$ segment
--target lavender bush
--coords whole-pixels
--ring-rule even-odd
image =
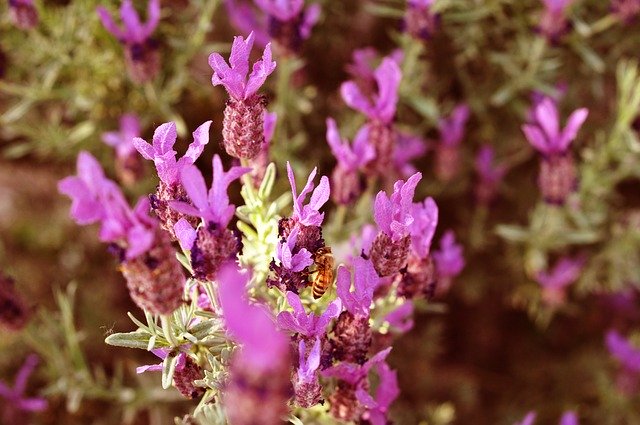
[[[344,2],[323,0],[112,0],[60,1],[10,0],[0,8],[0,230],[0,421],[4,424],[370,424],[640,424],[640,141],[640,18],[638,0],[365,0]]]

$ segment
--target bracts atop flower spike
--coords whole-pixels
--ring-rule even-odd
[[[213,175],[212,185],[208,192],[204,179],[200,171],[193,165],[186,166],[181,171],[181,182],[193,205],[182,201],[173,201],[168,205],[179,213],[203,219],[203,224],[194,230],[186,219],[181,219],[175,224],[174,229],[182,247],[191,251],[191,263],[196,279],[215,281],[217,270],[223,262],[234,259],[240,250],[241,243],[238,237],[227,227],[235,212],[235,206],[230,204],[227,192],[229,185],[251,169],[243,167],[232,167],[225,173],[220,157],[216,154],[212,161]]]
[[[320,17],[320,4],[312,4],[304,10],[304,0],[255,0],[256,5],[264,11],[269,16],[268,31],[270,36],[274,40],[279,51],[285,54],[294,54],[300,51],[303,41],[310,37],[311,30]]]
[[[321,225],[325,214],[318,211],[328,201],[330,194],[329,179],[325,176],[321,177],[319,185],[315,187],[313,181],[317,172],[315,168],[310,174],[302,191],[298,196],[294,173],[291,167],[287,162],[287,171],[293,197],[293,212],[290,218],[282,218],[279,223],[278,235],[280,240],[277,252],[278,258],[271,262],[270,268],[273,273],[267,282],[269,286],[278,286],[283,292],[290,291],[297,293],[308,284],[309,267],[316,257],[328,249],[325,245],[322,235]],[[311,197],[308,204],[304,204],[307,197],[311,192]]]
[[[605,340],[606,345],[609,352],[620,364],[621,368],[618,373],[616,380],[616,387],[622,393],[628,395],[636,394],[640,388],[640,348],[627,338],[623,337],[618,331],[612,329],[607,332]]]
[[[345,205],[350,204],[356,200],[362,192],[365,184],[363,177],[359,171],[363,169],[369,162],[375,158],[375,149],[369,143],[369,130],[366,126],[361,128],[355,136],[352,147],[347,140],[341,138],[336,123],[333,119],[329,118],[327,121],[327,127],[326,138],[337,163],[332,174],[332,198],[336,203]]]
[[[456,243],[455,235],[452,230],[447,230],[440,241],[440,249],[432,254],[435,261],[438,277],[438,293],[446,293],[449,289],[454,278],[460,274],[465,265],[462,245]]]
[[[201,154],[209,140],[209,129],[212,121],[207,121],[196,129],[193,133],[193,141],[189,146],[184,156],[176,161],[176,152],[173,148],[177,138],[176,125],[172,122],[162,124],[154,132],[152,145],[140,138],[134,138],[133,144],[143,158],[154,161],[158,176],[160,180],[155,194],[150,196],[151,206],[159,219],[163,228],[171,235],[172,239],[176,239],[174,226],[184,215],[170,208],[169,201],[189,201],[188,196],[180,182],[180,172],[187,166],[194,164]]]
[[[33,0],[9,0],[9,15],[11,20],[16,27],[23,30],[28,30],[37,26],[39,19],[37,11],[33,3]]]
[[[143,171],[142,160],[138,154],[133,143],[133,139],[140,136],[141,131],[138,117],[132,114],[125,114],[120,119],[120,126],[119,131],[107,132],[102,134],[102,141],[115,149],[116,155],[115,168],[120,181],[126,185],[131,185],[139,180],[142,176]]]
[[[393,167],[393,158],[397,136],[392,124],[395,116],[398,97],[398,90],[402,74],[397,62],[390,57],[385,57],[374,73],[378,91],[372,97],[363,92],[356,82],[350,81],[343,83],[340,90],[342,98],[346,104],[364,114],[368,119],[367,127],[369,134],[369,143],[374,147],[376,156],[368,165],[368,171],[377,176],[388,176]]]
[[[265,309],[250,304],[246,299],[246,286],[249,276],[240,272],[235,264],[229,262],[222,266],[218,274],[220,301],[222,307],[226,328],[229,334],[240,346],[234,353],[231,361],[229,378],[224,389],[222,400],[229,423],[236,425],[276,425],[282,423],[282,418],[287,412],[287,402],[292,395],[290,377],[291,361],[288,338],[276,329],[274,322]],[[307,364],[307,375],[311,374],[315,361],[312,357]]]
[[[546,202],[554,204],[564,204],[568,196],[577,188],[577,176],[573,157],[569,149],[570,144],[576,137],[579,130],[588,116],[588,110],[584,108],[578,109],[571,114],[564,129],[560,129],[558,108],[554,100],[546,97],[534,109],[534,122],[521,127],[530,144],[541,154],[540,170],[538,177],[538,185]]]
[[[144,24],[140,23],[140,18],[133,5],[132,0],[123,0],[120,13],[124,28],[119,27],[114,21],[107,9],[101,6],[97,7],[97,12],[104,27],[124,45],[127,68],[131,79],[135,83],[140,84],[154,79],[160,70],[160,55],[157,42],[151,37],[160,20],[160,0],[149,0],[147,11],[148,21]]]
[[[455,178],[459,172],[461,164],[460,151],[460,146],[465,134],[465,126],[468,119],[470,111],[467,105],[462,104],[455,107],[449,117],[440,119],[439,123],[440,139],[436,149],[435,169],[435,173],[438,179],[444,182],[448,182]]]
[[[78,224],[84,225],[101,222],[100,239],[111,244],[111,248],[121,261],[120,268],[126,280],[131,297],[139,307],[154,314],[169,314],[182,303],[182,295],[185,280],[171,244],[165,233],[160,230],[156,220],[148,216],[150,202],[145,198],[141,198],[133,209],[130,208],[124,196],[117,185],[106,177],[102,168],[95,158],[86,152],[80,152],[77,162],[78,175],[65,178],[58,183],[59,191],[72,199],[71,215]]]
[[[541,0],[544,6],[537,30],[548,39],[550,43],[557,43],[562,36],[569,30],[570,24],[567,18],[567,11],[573,2],[575,0]]]
[[[566,298],[566,288],[578,279],[584,265],[584,258],[573,258],[565,257],[560,259],[550,271],[541,271],[537,273],[535,277],[537,281],[542,287],[542,298],[545,303],[552,307],[556,307],[564,303]]]
[[[262,59],[256,62],[251,73],[249,75],[249,57],[254,41],[254,35],[252,32],[245,40],[241,35],[234,38],[228,65],[219,53],[212,53],[209,57],[209,64],[213,71],[212,82],[214,86],[223,85],[230,96],[224,112],[223,127],[223,141],[226,152],[233,157],[241,159],[253,159],[258,155],[265,142],[264,131],[265,98],[257,93],[269,75],[274,71],[276,64],[272,59],[270,44],[264,49]]]
[[[432,11],[434,0],[407,0],[407,7],[403,23],[404,30],[416,39],[429,40],[436,32],[440,24],[440,16]]]

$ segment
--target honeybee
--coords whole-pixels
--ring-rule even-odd
[[[317,299],[321,297],[333,283],[334,275],[334,258],[332,254],[331,248],[327,246],[323,246],[322,248],[318,249],[314,255],[315,270],[312,274],[313,279],[312,282],[312,291],[314,299]]]

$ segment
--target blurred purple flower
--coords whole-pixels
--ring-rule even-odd
[[[388,321],[391,327],[399,332],[403,333],[407,332],[413,328],[414,322],[412,318],[414,307],[412,301],[406,301],[398,307],[387,314],[383,320]]]
[[[369,143],[369,128],[365,125],[359,130],[354,138],[352,147],[347,139],[342,139],[338,130],[335,120],[329,117],[326,121],[327,127],[326,138],[333,154],[340,166],[347,171],[355,171],[364,166],[375,157],[375,149]]]
[[[380,281],[371,261],[356,256],[353,261],[354,292],[351,292],[351,277],[352,273],[344,266],[339,267],[337,273],[337,293],[345,308],[348,311],[355,317],[360,316],[365,317],[369,317],[371,304],[373,299],[373,294]]]
[[[535,122],[530,124],[523,124],[522,129],[530,144],[537,150],[544,155],[562,154],[567,150],[571,142],[575,139],[580,128],[588,116],[588,109],[584,108],[579,109],[573,112],[567,120],[567,124],[563,130],[560,129],[559,118],[559,114],[556,103],[552,98],[546,96],[534,109],[534,114]]]
[[[632,22],[640,13],[640,0],[611,0],[611,9],[614,14],[623,22],[628,24]]]
[[[555,43],[569,28],[569,24],[567,20],[567,10],[574,0],[541,0],[544,6],[544,9],[540,18],[539,24],[537,28],[550,42]]]
[[[374,399],[367,391],[362,388],[356,389],[356,398],[368,409],[363,418],[367,420],[373,425],[387,425],[387,416],[389,408],[400,393],[397,377],[397,373],[391,369],[385,362],[376,364],[375,368],[379,377],[379,382]]]
[[[551,271],[541,271],[536,274],[536,279],[541,286],[549,288],[563,288],[575,282],[580,276],[584,263],[584,258],[572,258],[564,257],[558,261]]]
[[[176,152],[173,148],[177,138],[176,125],[172,122],[161,124],[154,132],[152,145],[141,138],[137,137],[133,139],[133,144],[138,151],[145,159],[154,161],[159,178],[168,186],[174,185],[178,183],[180,177],[180,173],[183,168],[194,163],[199,157],[204,149],[205,145],[209,142],[209,129],[212,122],[207,121],[196,129],[193,133],[193,141],[189,146],[187,151],[183,157],[176,161]]]
[[[265,309],[249,303],[246,298],[246,285],[249,279],[248,273],[242,273],[232,261],[221,266],[218,272],[217,279],[219,283],[219,295],[226,328],[233,339],[242,346],[239,356],[257,370],[268,370],[274,367],[280,359],[286,359],[289,347],[289,342],[287,337],[276,329],[276,325]]]
[[[410,227],[414,221],[413,213],[413,198],[416,187],[422,176],[418,171],[405,182],[399,179],[394,185],[394,190],[390,198],[384,191],[380,191],[375,198],[374,209],[374,215],[375,221],[379,228],[385,233],[395,242],[403,238],[409,234]]]
[[[102,6],[97,6],[97,12],[104,27],[121,42],[127,44],[140,44],[146,42],[158,25],[160,18],[160,0],[150,0],[147,9],[148,20],[146,24],[142,24],[131,0],[123,0],[120,11],[120,15],[125,28],[120,28],[114,21],[107,9]]]
[[[136,151],[136,149],[133,143],[133,139],[140,136],[141,129],[139,121],[136,115],[132,114],[125,114],[120,119],[120,126],[119,131],[107,132],[102,134],[102,139],[104,143],[114,148],[118,157],[122,158],[126,158]]]
[[[263,48],[267,45],[270,39],[267,29],[267,24],[263,16],[259,16],[252,2],[241,0],[224,0],[224,4],[229,18],[232,24],[246,36],[253,32],[255,37],[255,41],[257,45]]]
[[[637,373],[640,373],[640,348],[633,345],[618,332],[612,329],[607,332],[605,342],[610,354],[619,361],[626,371]]]
[[[515,425],[533,425],[536,419],[537,414],[535,412],[531,411],[532,412],[527,413],[525,417],[520,421],[513,424]]]
[[[413,220],[409,227],[411,236],[411,244],[413,252],[420,258],[426,258],[429,254],[432,241],[438,222],[439,213],[438,206],[432,198],[428,197],[421,203],[413,203],[411,207],[411,216]]]
[[[466,123],[469,117],[470,112],[469,108],[466,104],[462,104],[455,107],[450,116],[445,118],[440,119],[438,125],[440,133],[440,143],[447,146],[455,146],[460,144],[464,136]]]
[[[348,362],[342,362],[321,371],[321,375],[327,378],[334,377],[342,380],[350,384],[361,388],[370,370],[377,365],[385,361],[392,348],[390,347],[377,353],[362,365]]]
[[[307,338],[311,338],[320,337],[326,333],[326,329],[330,321],[339,316],[342,309],[342,304],[339,298],[329,304],[322,315],[318,316],[313,313],[306,313],[298,295],[292,292],[288,291],[286,297],[289,304],[293,309],[293,312],[283,311],[277,315],[277,320],[278,326],[283,330],[297,333]]]
[[[319,209],[328,201],[330,194],[330,187],[328,178],[322,175],[318,187],[314,189],[314,185],[313,181],[317,172],[317,167],[312,170],[302,191],[298,196],[294,174],[289,162],[287,162],[287,171],[293,197],[293,211],[292,218],[301,224],[307,226],[320,226],[324,218],[324,213],[319,213]],[[312,192],[310,200],[308,204],[304,205],[307,195]]]
[[[559,425],[579,425],[579,422],[578,417],[576,413],[572,411],[567,411],[561,417]]]
[[[216,154],[212,159],[213,177],[211,187],[208,192],[205,181],[200,171],[193,165],[185,165],[180,172],[181,182],[194,205],[179,201],[171,201],[169,206],[184,214],[203,218],[207,224],[213,224],[218,228],[225,228],[235,213],[235,205],[230,204],[227,192],[229,185],[246,173],[250,171],[250,168],[234,166],[225,173],[220,157]]]
[[[439,25],[440,18],[438,14],[432,12],[431,9],[435,0],[407,0],[407,9],[405,15],[403,24],[406,31],[415,38],[423,40],[427,40],[434,35]]]
[[[143,365],[136,368],[136,373],[139,374],[147,372],[161,372],[163,367],[163,363],[148,365]],[[171,353],[172,349],[168,347],[166,348],[152,349],[151,352],[159,358],[163,360]],[[176,363],[176,370],[180,370],[184,367],[186,354],[181,352],[178,356],[178,359]]]
[[[446,278],[452,278],[457,276],[461,272],[465,265],[465,261],[463,253],[463,247],[455,242],[455,235],[453,230],[448,230],[443,236],[440,242],[440,249],[432,254],[436,264],[439,277]]]
[[[22,30],[28,30],[37,26],[39,19],[37,11],[33,3],[33,0],[9,0],[8,4],[9,6],[9,15],[11,20],[16,27]]]
[[[18,372],[16,376],[13,388],[0,381],[0,398],[4,398],[4,409],[2,418],[4,423],[25,423],[25,412],[37,412],[45,410],[48,406],[47,400],[43,398],[32,398],[24,396],[27,388],[27,381],[39,362],[37,356],[33,354],[28,356]]]
[[[393,160],[395,168],[403,178],[407,178],[417,172],[417,170],[410,162],[414,160],[423,157],[429,148],[426,141],[420,137],[406,133],[401,132],[397,132],[397,142],[393,154]]]
[[[249,58],[255,37],[252,32],[246,40],[241,36],[234,37],[234,39],[229,60],[229,66],[220,54],[214,52],[209,57],[209,65],[213,70],[212,83],[214,86],[223,85],[231,97],[237,100],[246,100],[256,93],[276,67],[276,63],[272,59],[270,46],[268,43],[264,50],[262,59],[254,63],[252,72],[249,75]]]
[[[495,151],[490,145],[483,145],[476,156],[475,163],[475,167],[481,182],[488,184],[496,184],[502,180],[507,170],[505,166],[495,164]]]
[[[342,84],[340,89],[342,97],[346,104],[352,108],[357,110],[367,116],[370,120],[377,121],[387,124],[391,122],[395,115],[398,98],[398,89],[402,74],[400,69],[395,60],[389,57],[385,57],[374,73],[378,89],[377,93],[370,98],[367,94],[363,93],[356,83],[352,81],[348,81]]]
[[[319,338],[316,338],[315,342],[309,353],[308,357],[305,359],[306,348],[304,340],[300,340],[299,345],[299,365],[297,373],[298,381],[302,383],[311,383],[316,377],[316,372],[320,364],[321,342]]]
[[[313,263],[312,255],[306,248],[302,248],[295,254],[292,253],[295,249],[299,232],[299,228],[296,226],[285,240],[280,240],[276,247],[276,257],[285,268],[294,272],[300,272]]]

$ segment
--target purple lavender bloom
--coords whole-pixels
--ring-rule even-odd
[[[304,0],[255,0],[255,3],[263,10],[270,15],[273,16],[282,21],[288,21],[300,14],[304,6]]]
[[[567,10],[574,0],[541,0],[544,6],[544,9],[537,29],[551,42],[554,43],[568,30],[569,26],[567,19]]]
[[[257,45],[263,48],[267,45],[270,39],[267,29],[267,24],[263,16],[259,16],[252,2],[241,0],[224,0],[224,4],[229,18],[232,24],[239,30],[247,36],[253,32],[255,37],[255,41]]]
[[[313,4],[303,11],[304,4],[304,0],[255,0],[256,5],[266,13],[270,18],[268,27],[270,36],[276,41],[278,46],[283,48],[285,53],[291,53],[299,51],[303,41],[309,38],[312,29],[319,19],[321,10],[319,4]]]
[[[297,373],[298,380],[300,383],[311,384],[317,377],[316,373],[320,364],[321,342],[319,338],[316,338],[315,342],[309,353],[307,358],[305,359],[306,348],[304,340],[299,341],[299,365]]]
[[[132,259],[147,251],[153,245],[156,222],[148,216],[149,204],[147,198],[141,198],[132,211],[117,184],[106,178],[101,166],[90,153],[82,151],[78,156],[77,164],[78,176],[71,176],[59,181],[58,190],[72,199],[71,215],[78,224],[85,225],[101,221],[100,240],[107,242],[118,242],[127,244],[126,258]]]
[[[219,154],[215,154],[212,162],[213,172],[213,178],[211,187],[208,192],[204,178],[198,168],[193,165],[187,165],[182,168],[180,174],[182,184],[194,205],[179,201],[170,202],[171,207],[184,214],[203,218],[207,224],[214,224],[219,228],[226,228],[235,212],[235,205],[230,204],[227,192],[229,185],[251,170],[246,167],[233,166],[225,173]]]
[[[233,262],[229,262],[221,266],[218,275],[220,303],[223,311],[226,328],[233,339],[242,346],[240,354],[242,358],[259,370],[268,370],[272,368],[279,358],[285,358],[289,348],[289,342],[287,337],[276,329],[276,325],[265,309],[249,303],[246,298],[246,285],[249,279],[248,273],[242,273]]]
[[[611,0],[611,9],[614,14],[624,23],[629,24],[633,22],[636,17],[640,14],[640,0]]]
[[[324,213],[320,213],[319,210],[328,200],[330,195],[330,187],[328,178],[322,175],[318,187],[314,189],[314,185],[313,181],[317,172],[317,167],[312,170],[302,191],[298,196],[294,173],[289,162],[287,162],[287,171],[293,197],[293,211],[292,218],[304,226],[320,226],[324,218]],[[310,200],[308,204],[304,205],[307,195],[312,192]]]
[[[411,216],[413,220],[410,225],[411,241],[412,251],[420,258],[426,258],[429,254],[432,241],[438,223],[439,211],[436,203],[430,196],[421,203],[414,203],[411,208]]]
[[[559,425],[579,425],[579,421],[578,416],[575,412],[571,411],[566,411],[562,416]]]
[[[176,161],[176,152],[173,148],[177,138],[176,125],[172,122],[165,123],[159,126],[154,132],[152,145],[141,138],[137,137],[133,139],[133,145],[145,159],[154,161],[159,179],[169,186],[178,184],[181,170],[186,166],[194,164],[201,154],[205,146],[209,141],[209,129],[212,121],[207,121],[196,129],[193,133],[193,141],[189,146],[187,151],[183,157]]]
[[[352,146],[349,146],[349,141],[346,139],[342,139],[338,130],[335,120],[329,117],[326,121],[327,127],[326,138],[333,154],[339,164],[344,170],[351,171],[355,171],[364,166],[375,157],[375,150],[369,143],[369,129],[365,126],[358,131],[353,141]]]
[[[182,218],[174,224],[173,230],[183,250],[191,250],[195,241],[197,238],[197,232],[189,222],[186,219]]]
[[[440,19],[439,15],[431,11],[434,1],[432,0],[407,0],[407,8],[403,24],[407,32],[414,37],[425,41],[431,38],[435,33],[439,25]]]
[[[9,0],[9,15],[11,20],[16,27],[22,30],[28,30],[37,26],[39,19],[37,11],[33,3],[33,0]]]
[[[425,140],[418,136],[401,132],[397,132],[397,142],[393,154],[393,161],[395,168],[403,178],[407,178],[419,171],[410,162],[414,160],[423,157],[429,148]]]
[[[297,333],[307,338],[314,338],[323,336],[326,332],[326,328],[331,320],[339,316],[342,309],[342,304],[339,298],[330,303],[322,315],[318,316],[313,313],[307,314],[302,304],[298,295],[290,291],[285,295],[289,304],[293,309],[293,312],[285,311],[278,314],[277,319],[278,326],[283,330]]]
[[[141,131],[140,127],[140,123],[136,115],[132,114],[125,114],[120,119],[120,126],[119,131],[102,133],[102,139],[104,143],[114,148],[118,157],[123,158],[128,158],[131,154],[136,152],[136,149],[133,143],[133,139],[139,136]]]
[[[537,414],[535,412],[531,411],[532,412],[527,413],[523,420],[518,422],[514,423],[514,425],[533,425],[536,419]]]
[[[612,329],[607,332],[605,341],[607,348],[612,356],[618,360],[626,371],[637,373],[640,373],[640,348],[638,348],[633,345],[619,333],[615,330]]]
[[[352,385],[361,387],[370,370],[377,365],[385,361],[392,348],[390,347],[377,353],[362,365],[348,362],[341,362],[320,372],[326,378],[334,377],[342,380]]]
[[[299,232],[299,228],[295,227],[286,239],[278,242],[276,249],[276,257],[285,268],[294,272],[300,272],[313,263],[312,254],[305,248],[301,248],[297,253],[293,254],[292,252],[295,248]]]
[[[364,93],[361,90],[356,83],[352,81],[348,81],[342,84],[340,91],[343,99],[348,106],[359,111],[368,117],[371,121],[379,121],[385,124],[389,124],[393,119],[395,115],[398,98],[398,89],[402,74],[400,69],[395,60],[389,57],[385,57],[380,65],[376,70],[374,74],[378,87],[378,92],[370,98]]]
[[[412,329],[414,324],[412,317],[414,309],[413,302],[407,301],[401,305],[394,310],[390,312],[385,316],[384,320],[388,322],[392,328],[396,330],[401,333],[405,333]]]
[[[120,15],[125,28],[120,28],[114,21],[107,9],[102,6],[98,6],[97,12],[104,27],[114,36],[123,43],[132,45],[137,44],[144,44],[156,28],[160,19],[160,0],[150,0],[148,4],[147,15],[148,13],[148,20],[146,24],[142,24],[138,14],[133,5],[131,0],[123,0],[120,11]]]
[[[465,125],[468,120],[470,112],[469,108],[465,103],[460,105],[456,106],[449,117],[440,119],[438,126],[440,133],[440,141],[443,145],[450,146],[455,146],[459,145],[463,138],[465,133]]]
[[[358,257],[353,260],[354,292],[350,292],[351,286],[351,274],[345,266],[339,266],[337,273],[337,293],[345,307],[354,317],[369,317],[373,294],[379,283],[380,279],[373,266],[371,261]]]
[[[376,394],[374,399],[368,392],[361,388],[356,390],[356,396],[360,402],[368,409],[362,418],[367,420],[373,425],[387,425],[387,416],[389,408],[400,393],[396,372],[391,370],[386,363],[382,362],[377,364],[375,368],[380,379]]]
[[[559,114],[556,102],[551,97],[545,97],[534,109],[534,114],[535,122],[531,124],[523,124],[522,129],[530,144],[537,150],[544,155],[550,155],[561,154],[566,152],[571,142],[576,138],[577,134],[588,115],[588,109],[582,108],[575,111],[571,114],[564,129],[560,130],[559,118]]]
[[[441,239],[440,244],[440,249],[433,253],[439,277],[444,278],[452,278],[457,276],[461,272],[465,265],[462,245],[456,243],[454,231],[448,230]]]
[[[542,297],[545,302],[552,306],[560,305],[565,302],[566,294],[566,287],[575,282],[579,277],[584,265],[584,258],[578,258],[574,259],[570,258],[563,258],[556,263],[551,271],[547,272],[541,271],[536,274],[536,279],[542,287]]]
[[[149,365],[143,365],[136,368],[136,373],[139,374],[147,372],[161,372],[163,367],[162,361],[161,363]],[[151,352],[163,361],[171,352],[171,348],[161,348],[157,349],[152,349]],[[176,365],[176,370],[181,370],[183,367],[184,369],[186,353],[179,353]]]
[[[376,50],[372,47],[364,47],[366,48],[352,50],[352,62],[346,66],[347,72],[357,81],[359,81],[369,87],[375,84],[375,64],[378,60],[379,56]],[[395,49],[388,57],[396,62],[400,66],[404,57],[404,52],[400,49]]]
[[[263,53],[262,59],[254,63],[252,72],[249,75],[249,57],[254,41],[255,34],[251,33],[246,40],[241,36],[234,37],[229,62],[229,66],[220,54],[214,52],[209,57],[209,65],[213,70],[212,83],[214,86],[223,85],[231,97],[237,100],[246,100],[255,94],[264,83],[266,79],[276,68],[276,64],[272,59],[270,44],[267,45]]]
[[[495,163],[495,151],[490,145],[483,145],[476,156],[475,163],[475,167],[482,183],[498,184],[502,180],[507,170],[505,166],[497,165]]]
[[[379,228],[396,242],[408,235],[410,231],[410,227],[414,221],[413,213],[413,198],[417,184],[422,179],[422,174],[418,171],[405,182],[399,179],[394,185],[394,191],[390,198],[383,190],[377,194],[374,205],[374,219]]]
[[[27,381],[29,377],[33,372],[38,363],[38,357],[32,353],[25,361],[19,370],[16,376],[13,388],[0,381],[0,398],[4,398],[4,411],[2,417],[4,423],[24,423],[26,412],[37,412],[45,410],[48,406],[47,400],[43,398],[30,398],[25,396],[25,392],[27,388]]]

